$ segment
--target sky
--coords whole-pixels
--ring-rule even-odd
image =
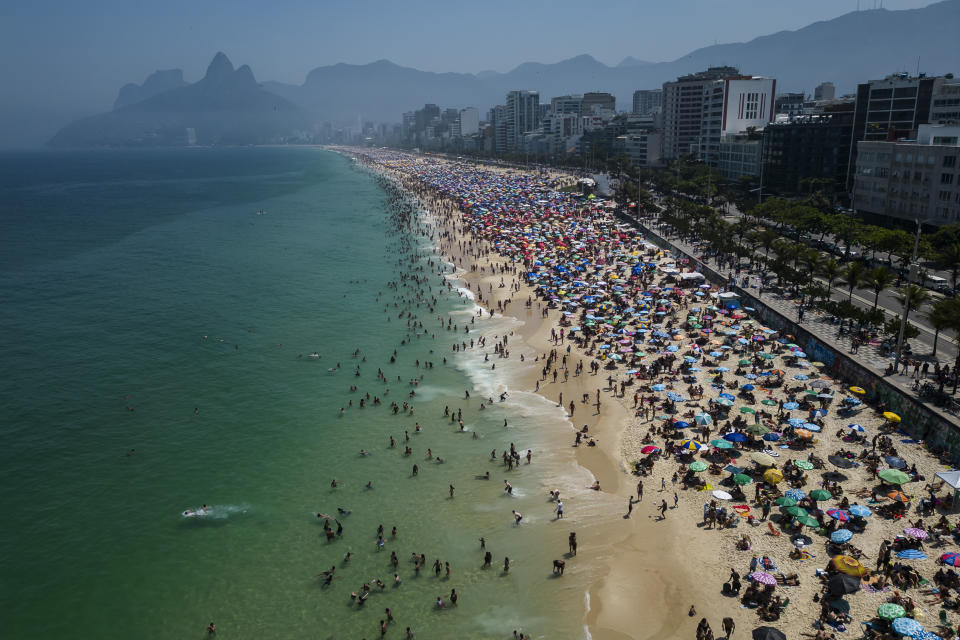
[[[188,82],[199,79],[215,53],[223,50],[236,65],[249,64],[258,79],[301,84],[311,68],[340,62],[365,63],[382,59],[428,71],[507,71],[525,61],[554,62],[585,53],[611,65],[628,56],[650,61],[670,61],[698,48],[718,43],[738,42],[832,18],[857,9],[857,0],[805,0],[797,4],[780,0],[607,0],[601,3],[567,0],[459,2],[455,0],[270,0],[166,0],[157,3],[138,0],[8,0],[0,4],[0,65],[5,91],[0,106],[0,119],[19,118],[20,127],[0,126],[0,147],[9,147],[39,124],[109,110],[121,84],[139,82],[156,69],[182,68]],[[930,0],[885,0],[882,7],[892,10],[917,8],[931,4]],[[875,0],[859,0],[862,9],[873,8]]]

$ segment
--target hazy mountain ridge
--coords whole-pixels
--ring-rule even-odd
[[[228,140],[264,140],[325,121],[338,125],[356,125],[357,121],[398,122],[402,113],[432,102],[444,108],[474,106],[483,111],[503,101],[508,90],[537,89],[543,102],[561,94],[605,91],[615,94],[619,109],[629,109],[635,89],[653,89],[678,76],[725,64],[738,66],[742,72],[777,78],[777,90],[811,92],[819,82],[832,81],[840,94],[853,92],[858,83],[901,71],[919,71],[932,75],[960,71],[960,48],[956,44],[956,33],[960,32],[960,0],[946,0],[924,8],[898,11],[878,10],[855,12],[798,29],[759,37],[748,42],[715,45],[698,49],[674,61],[653,63],[629,57],[611,67],[585,54],[554,63],[526,62],[505,73],[485,71],[478,74],[425,72],[383,60],[361,65],[341,63],[313,68],[300,86],[267,81],[258,87],[248,66],[235,70],[223,54],[216,55],[203,81],[152,93],[161,83],[177,81],[168,71],[152,74],[140,88],[122,88],[117,111],[80,120],[62,129],[50,143],[62,146],[80,146],[143,143],[143,131],[157,144],[180,144],[185,126],[196,127],[199,143],[222,143]]]
[[[115,110],[144,100],[169,90],[179,88],[187,85],[181,69],[172,69],[168,70],[158,70],[149,75],[142,85],[131,83],[124,85],[120,90],[114,105]]]
[[[196,144],[253,144],[270,142],[295,130],[309,129],[310,119],[298,106],[261,88],[257,83],[249,66],[245,65],[235,69],[224,53],[218,53],[211,62],[204,77],[198,82],[158,93],[136,103],[128,104],[110,112],[78,120],[60,130],[48,144],[59,147],[117,146],[164,146],[189,144],[187,129],[193,129]]]

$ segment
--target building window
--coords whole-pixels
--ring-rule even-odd
[[[943,190],[939,191],[939,200],[945,202],[949,202],[951,193],[949,192],[951,191],[949,191]]]
[[[943,167],[947,168],[951,168],[956,166],[956,162],[957,156],[953,155],[949,156],[943,156]]]
[[[953,184],[953,174],[947,173],[942,173],[940,183],[943,184]]]

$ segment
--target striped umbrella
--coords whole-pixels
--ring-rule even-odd
[[[848,513],[842,510],[838,509],[832,509],[827,511],[827,514],[832,518],[841,522],[846,522],[850,519]]]
[[[956,553],[946,553],[941,555],[940,559],[943,564],[954,566],[960,566],[960,554]]]
[[[712,424],[713,420],[709,414],[703,413],[698,413],[694,419],[696,424],[701,425],[708,425]]]
[[[758,572],[760,571],[749,574],[749,577],[753,580],[762,584],[769,585],[776,585],[777,582],[775,577],[765,572]]]
[[[927,555],[916,549],[906,549],[901,551],[896,554],[898,558],[912,560],[920,560],[927,559]]]
[[[680,442],[680,448],[689,451],[698,451],[704,447],[705,445],[695,440],[687,439]]]

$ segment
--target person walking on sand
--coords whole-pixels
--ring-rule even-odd
[[[643,483],[642,481],[638,481],[637,488],[637,502],[642,501],[643,495]]]
[[[660,519],[665,520],[665,515],[668,508],[666,501],[667,500],[662,500],[661,504],[659,508],[659,509],[661,513]]]
[[[725,638],[729,639],[734,631],[735,629],[735,623],[731,617],[725,617],[722,621],[722,627],[725,634]]]

